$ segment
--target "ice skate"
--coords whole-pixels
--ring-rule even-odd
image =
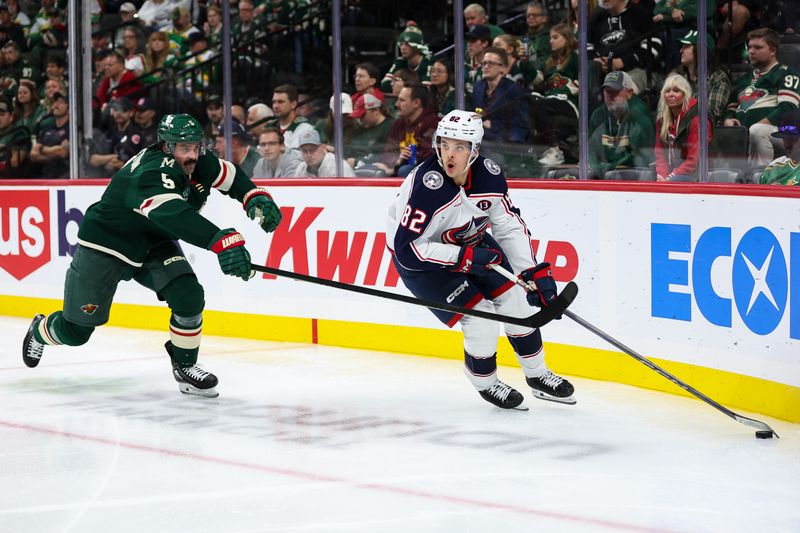
[[[533,395],[540,399],[573,405],[577,400],[573,397],[574,387],[565,379],[555,374],[548,369],[544,375],[535,378],[527,377],[526,382],[531,387]]]
[[[520,393],[508,385],[498,380],[497,382],[487,389],[478,391],[481,397],[490,403],[504,409],[529,410],[525,407],[519,407],[525,398]]]
[[[36,367],[40,362],[43,352],[44,344],[38,342],[34,335],[34,331],[40,322],[40,321],[45,319],[45,315],[41,314],[37,314],[33,319],[23,341],[22,352],[22,358],[25,365],[31,368]]]
[[[202,369],[196,365],[182,366],[172,359],[172,345],[171,341],[167,341],[165,347],[172,360],[173,376],[178,383],[180,392],[187,394],[192,394],[214,398],[220,396],[215,387],[218,383],[217,377],[213,374]]]

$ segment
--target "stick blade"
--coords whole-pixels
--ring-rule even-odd
[[[526,319],[528,327],[538,328],[547,324],[562,314],[569,307],[576,297],[578,293],[578,285],[571,280],[560,292],[556,298],[546,307]]]

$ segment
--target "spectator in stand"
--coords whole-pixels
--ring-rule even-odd
[[[278,120],[277,126],[284,137],[286,149],[297,149],[299,146],[297,137],[306,131],[313,130],[313,128],[306,118],[302,117],[297,114],[298,94],[295,86],[288,84],[277,86],[273,91],[272,104],[273,111]]]
[[[221,124],[224,117],[224,111],[222,105],[222,98],[218,95],[210,95],[206,102],[206,113],[208,121],[204,128],[204,132],[207,138],[211,139],[215,139],[219,132],[219,127]]]
[[[203,27],[203,31],[207,37],[209,48],[217,52],[221,47],[223,31],[222,18],[222,8],[215,5],[210,5],[207,7],[206,20]]]
[[[45,76],[47,80],[53,80],[65,83],[67,82],[65,59],[59,55],[52,55],[46,60]]]
[[[532,66],[534,71],[539,70],[544,70],[544,64],[551,52],[550,45],[549,18],[549,14],[544,4],[537,1],[529,3],[526,8],[526,19],[527,31],[523,38],[523,46],[521,50],[521,60],[528,63]]]
[[[303,162],[298,150],[286,150],[283,135],[275,128],[267,128],[259,135],[259,141],[258,148],[261,158],[257,163],[254,169],[252,178],[266,178],[289,177],[294,176],[298,166]]]
[[[133,156],[147,146],[143,144],[138,126],[133,121],[134,111],[132,103],[127,97],[121,97],[111,101],[109,105],[112,119],[111,126],[103,132],[102,138],[96,140],[88,162],[94,167],[103,169],[107,176],[111,176],[118,170]]]
[[[4,57],[4,74],[8,74],[18,81],[24,79],[31,80],[37,83],[41,82],[41,74],[38,69],[34,67],[25,59],[21,57],[21,50],[19,44],[15,42],[7,42],[2,49]]]
[[[520,52],[523,46],[516,37],[508,34],[503,34],[495,38],[492,46],[496,48],[500,48],[506,51],[509,60],[508,71],[506,75],[509,79],[524,88],[528,87],[537,77],[538,72],[530,63],[526,62],[520,61]]]
[[[578,0],[569,0],[566,17],[562,22],[566,23],[571,27],[577,40],[578,30]],[[590,0],[585,3],[588,11],[587,16],[587,21],[591,21],[597,8],[598,0]]]
[[[677,74],[670,74],[665,80],[658,103],[655,150],[657,181],[698,181],[697,170],[699,155],[699,139],[700,119],[696,100],[692,96],[691,86],[686,78]],[[709,141],[712,135],[712,124],[706,117],[704,121],[707,125]]]
[[[170,49],[168,37],[163,32],[155,31],[150,34],[144,56],[145,72],[148,74],[144,81],[148,84],[154,83],[163,78],[168,78],[169,71],[175,68],[178,62],[176,57]]]
[[[190,54],[190,36],[201,31],[192,24],[191,15],[188,6],[183,5],[174,8],[172,12],[171,23],[160,30],[165,33],[170,41],[170,48],[180,59]]]
[[[66,94],[66,83],[53,80],[46,80],[44,90],[44,95],[39,104],[44,108],[46,113],[48,114],[52,112],[52,105],[56,94]]]
[[[245,124],[247,120],[247,114],[243,106],[238,104],[231,104],[231,114],[232,118],[238,121],[242,124]]]
[[[469,57],[466,61],[465,69],[466,75],[466,81],[465,85],[467,94],[472,94],[475,85],[480,79],[482,75],[482,62],[484,53],[490,46],[491,42],[489,29],[483,25],[475,25],[464,35],[467,42],[467,50]]]
[[[714,41],[711,35],[707,35],[707,47],[708,51],[707,66],[708,75],[707,79],[708,105],[709,116],[714,124],[720,123],[730,97],[731,89],[731,82],[726,73],[719,68],[714,48]],[[682,44],[680,55],[680,65],[673,71],[689,80],[694,94],[699,96],[697,65],[697,41],[698,35],[697,31],[691,30],[678,41]]]
[[[218,67],[211,62],[215,52],[208,49],[207,40],[205,36],[202,32],[198,31],[190,34],[186,42],[189,48],[188,55],[181,66],[183,68],[196,67],[193,71],[187,72],[183,80],[185,90],[193,95],[196,100],[200,100],[210,87],[217,85],[221,78]],[[203,63],[207,64],[201,67]]]
[[[251,138],[240,121],[232,119],[231,124],[231,135],[232,157],[227,157],[225,149],[225,123],[220,124],[219,133],[216,138],[216,152],[220,158],[227,159],[237,165],[246,173],[248,177],[252,177],[256,165],[260,159],[258,154],[255,149],[250,146]]]
[[[431,69],[431,84],[430,88],[432,105],[440,118],[455,109],[455,90],[451,81],[451,73],[449,65],[446,61],[439,59],[434,62]]]
[[[138,13],[140,20],[148,27],[154,30],[159,30],[170,23],[173,9],[181,3],[173,0],[146,0],[141,6]]]
[[[125,69],[130,71],[137,77],[143,73],[145,68],[144,61],[143,47],[140,43],[139,34],[133,27],[127,27],[122,32],[122,50],[125,54],[124,65]]]
[[[8,7],[12,21],[21,26],[26,33],[31,25],[31,21],[27,14],[22,10],[18,0],[6,0],[4,4]]]
[[[6,44],[11,42],[28,44],[22,27],[13,21],[8,7],[4,4],[0,4],[0,46],[4,46]]]
[[[397,119],[391,127],[383,152],[382,162],[375,163],[386,175],[405,177],[418,163],[433,154],[432,139],[438,123],[438,116],[429,106],[429,92],[421,83],[402,88],[397,101],[397,106],[399,114]]]
[[[763,185],[785,185],[796,186],[800,185],[800,114],[795,111],[781,117],[780,127],[772,135],[778,142],[782,142],[785,155],[774,160],[763,170],[758,182]]]
[[[313,130],[303,132],[298,139],[299,147],[303,162],[299,164],[295,172],[295,177],[355,177],[355,174],[352,168],[346,161],[342,161],[343,175],[338,176],[336,168],[336,156],[327,150],[325,145],[321,140],[317,131]]]
[[[246,128],[254,138],[259,138],[260,134],[267,128],[267,123],[274,115],[273,111],[265,103],[257,103],[252,105],[248,108],[246,126]]]
[[[623,71],[615,71],[607,74],[602,85],[603,95],[603,104],[594,111],[590,119],[589,160],[593,177],[603,179],[607,171],[627,167],[646,167],[654,161],[653,150],[655,139],[655,129],[646,104],[636,96],[632,78]]]
[[[404,31],[398,36],[397,43],[400,52],[400,56],[396,58],[393,64],[381,82],[381,90],[388,93],[391,89],[392,82],[398,70],[405,68],[416,73],[421,83],[425,85],[430,85],[430,69],[431,63],[430,52],[424,41],[422,32],[413,21],[408,21]]]
[[[41,123],[47,113],[45,109],[39,104],[37,86],[33,81],[27,80],[21,80],[17,89],[17,95],[14,109],[14,113],[17,124],[27,127],[33,136],[37,134]]]
[[[30,154],[30,160],[34,163],[40,164],[41,168],[38,172],[38,177],[45,179],[65,179],[69,177],[69,109],[67,97],[61,93],[55,93],[52,98],[52,116],[44,120]]]
[[[538,94],[533,103],[533,119],[538,135],[538,141],[548,146],[539,162],[546,166],[556,166],[565,162],[564,149],[567,138],[575,133],[577,129],[578,66],[579,62],[574,35],[568,24],[560,23],[550,29],[552,53],[546,62],[542,85],[537,85],[543,97]]]
[[[365,95],[362,99],[358,100],[354,107],[352,118],[360,121],[361,127],[354,132],[351,141],[352,148],[351,152],[352,156],[348,159],[348,163],[356,169],[370,165],[374,166],[380,159],[394,120],[386,115],[384,104],[374,95]]]
[[[781,37],[773,29],[761,28],[748,33],[748,44],[749,58],[754,70],[737,79],[732,91],[733,101],[729,103],[724,122],[724,126],[743,125],[749,129],[749,159],[754,166],[764,166],[775,158],[772,133],[776,131],[781,116],[798,109],[800,102],[800,94],[797,87],[800,82],[800,72],[777,61],[777,55]]]
[[[668,37],[663,48],[668,69],[673,68],[679,63],[680,53],[680,44],[679,40],[687,31],[697,27],[697,2],[705,1],[707,5],[707,29],[713,33],[714,26],[715,0],[665,0],[654,6],[652,20],[656,23],[663,23],[669,26],[664,34]]]
[[[482,116],[484,131],[483,141],[510,143],[522,143],[526,141],[530,133],[530,127],[528,122],[529,108],[525,93],[518,85],[505,76],[508,70],[508,57],[504,49],[490,47],[483,55],[482,70],[482,79],[475,84],[473,95],[473,104],[477,113]]]
[[[44,28],[49,27],[51,18],[50,15],[53,11],[57,11],[61,12],[57,4],[57,0],[41,0],[40,4],[40,8],[37,12],[28,31],[28,36],[36,35],[41,32]]]
[[[31,132],[25,125],[15,124],[15,118],[8,100],[0,96],[0,178],[23,178],[28,176],[27,158],[31,150]]]
[[[499,35],[505,33],[504,29],[489,23],[487,13],[482,5],[475,3],[466,6],[463,11],[465,22],[465,27],[470,28],[476,25],[481,25],[486,26],[490,34],[489,42],[490,42]]]
[[[241,0],[238,5],[239,7],[238,20],[233,26],[231,32],[234,47],[239,47],[245,44],[266,36],[266,32],[264,26],[255,14],[255,3],[249,0]]]
[[[141,143],[142,147],[147,147],[157,142],[157,120],[160,116],[158,104],[151,98],[147,97],[143,97],[134,102],[134,120],[141,136]]]
[[[720,5],[719,10],[722,17],[720,36],[717,41],[717,49],[724,54],[723,59],[732,63],[741,63],[742,57],[747,55],[747,34],[759,28],[758,13],[763,2],[759,0],[731,0],[732,11],[729,11],[729,2],[725,1]]]
[[[604,9],[598,11],[589,23],[588,34],[588,57],[599,63],[602,75],[615,70],[623,70],[629,73],[639,88],[643,91],[647,86],[647,78],[644,70],[650,61],[655,66],[660,59],[662,42],[658,37],[651,37],[647,42],[639,39],[644,31],[652,26],[649,14],[645,9],[627,0],[604,0]]]
[[[371,94],[383,101],[383,93],[378,87],[378,82],[380,75],[378,69],[371,63],[362,63],[355,66],[354,83],[356,91],[350,95],[354,106],[355,106],[358,100],[365,94]]]
[[[350,146],[352,136],[358,127],[356,120],[351,117],[353,110],[353,105],[350,96],[342,92],[341,97],[342,127],[343,133],[344,154],[345,158],[351,157]],[[327,116],[316,124],[314,128],[319,134],[322,141],[326,146],[329,151],[334,152],[334,98],[332,95],[329,101],[329,111]]]
[[[120,52],[112,50],[107,55],[104,61],[104,75],[96,94],[96,100],[102,109],[110,99],[121,97],[137,98],[142,90],[142,86],[133,73],[125,69],[124,62],[124,58]]]

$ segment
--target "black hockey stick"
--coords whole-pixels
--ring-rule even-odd
[[[756,436],[762,438],[778,437],[774,430],[765,423],[738,414],[717,402],[695,388],[689,385],[622,343],[570,311],[565,309],[563,314],[628,355],[632,357],[686,391],[738,422],[757,429]],[[497,265],[492,265],[495,271],[529,291],[535,290],[512,273]],[[770,436],[760,433],[769,432]]]
[[[359,293],[450,312],[465,315],[474,316],[485,319],[527,327],[538,328],[546,324],[565,311],[577,295],[578,289],[577,285],[571,282],[563,289],[556,300],[548,307],[526,318],[521,318],[475,310],[433,301],[420,299],[390,292],[358,286],[297,273],[260,265],[252,264],[251,269],[258,272],[266,273]]]

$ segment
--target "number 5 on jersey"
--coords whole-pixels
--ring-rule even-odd
[[[418,234],[422,231],[421,225],[426,221],[427,217],[426,213],[418,209],[413,209],[413,217],[412,214],[412,208],[410,205],[406,205],[403,216],[400,221],[400,225]]]

